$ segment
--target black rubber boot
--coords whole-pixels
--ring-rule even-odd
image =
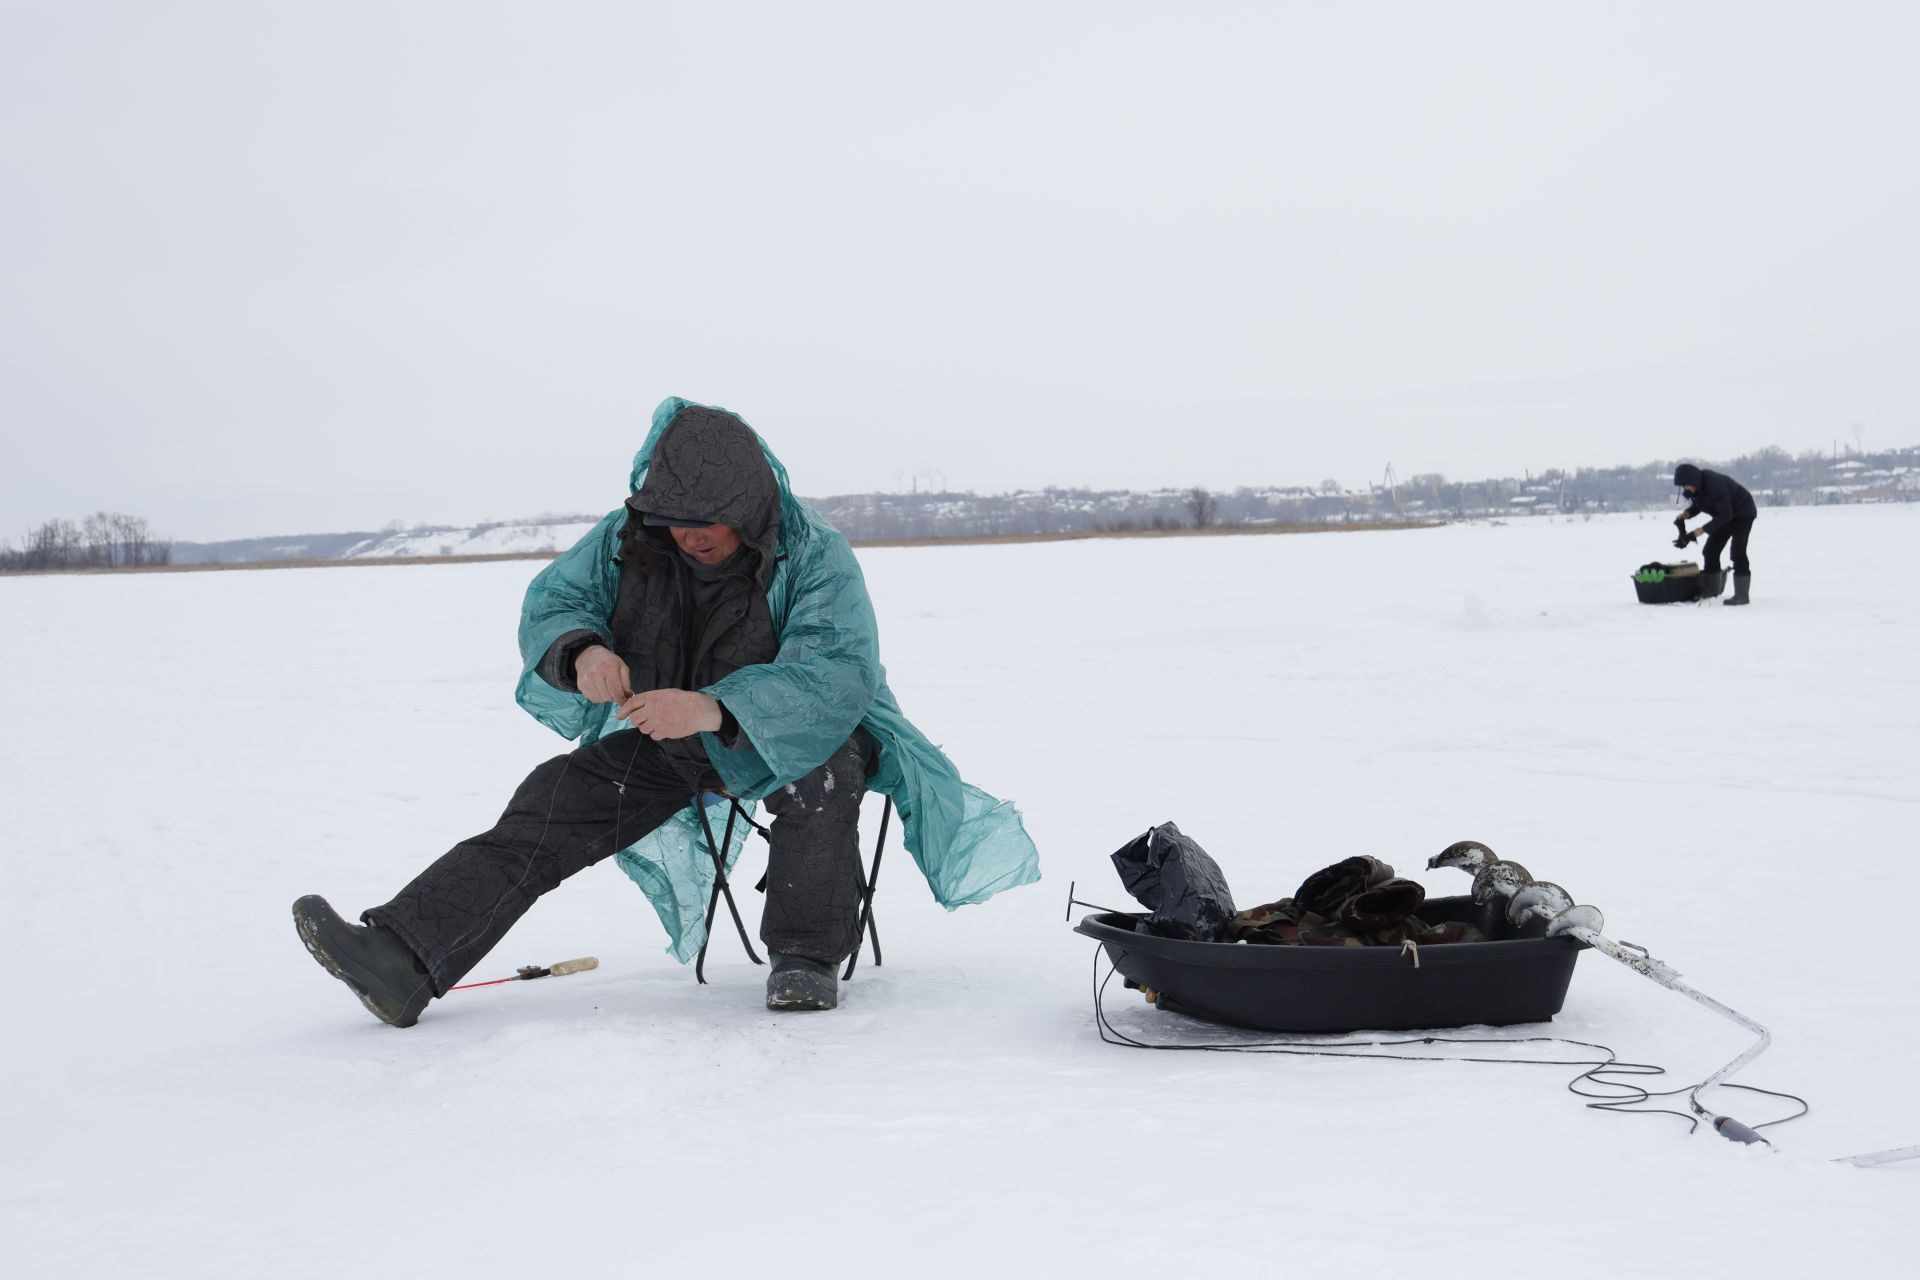
[[[296,900],[292,909],[298,933],[307,950],[327,971],[347,984],[369,1011],[389,1025],[411,1028],[435,994],[432,982],[401,938],[387,928],[354,924],[344,919],[321,896],[309,895]]]
[[[837,964],[815,959],[776,952],[769,952],[771,971],[767,981],[767,1008],[777,1011],[806,1011],[831,1010],[837,1007]]]
[[[1698,599],[1713,599],[1720,596],[1725,586],[1725,576],[1724,571],[1709,569],[1701,572],[1698,576]]]
[[[1752,573],[1735,573],[1733,577],[1734,593],[1726,602],[1726,606],[1743,606],[1750,603],[1749,592]]]

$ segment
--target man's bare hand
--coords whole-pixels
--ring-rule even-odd
[[[703,693],[673,689],[645,691],[627,699],[620,708],[619,717],[655,740],[680,739],[701,732],[718,732],[723,722],[719,701]]]
[[[629,668],[615,653],[605,646],[596,644],[583,649],[575,660],[575,676],[578,689],[593,702],[623,702],[632,697]]]

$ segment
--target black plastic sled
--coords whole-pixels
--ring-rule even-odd
[[[1489,940],[1419,947],[1415,954],[1395,946],[1291,946],[1178,940],[1134,932],[1135,914],[1107,913],[1084,916],[1074,930],[1099,941],[1129,987],[1151,991],[1159,1008],[1214,1022],[1268,1031],[1333,1033],[1363,1030],[1405,1030],[1550,1021],[1561,1009],[1582,944],[1569,937],[1547,938],[1537,918],[1517,928],[1506,921],[1503,902],[1476,905],[1470,897],[1428,899],[1420,913],[1423,919],[1476,924]]]
[[[1717,598],[1724,589],[1725,573],[1705,571],[1690,563],[1664,564],[1655,563],[1644,566],[1632,577],[1637,598],[1642,604],[1670,604]],[[1652,570],[1664,571],[1665,576],[1653,581],[1643,580],[1642,575]]]

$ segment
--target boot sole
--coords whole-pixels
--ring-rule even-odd
[[[828,1011],[837,1008],[838,996],[837,990],[807,990],[803,988],[795,988],[776,994],[770,991],[767,996],[766,1005],[769,1010],[778,1012]]]
[[[414,1026],[418,1017],[403,1018],[379,1006],[371,995],[341,967],[320,944],[311,918],[302,912],[297,900],[292,912],[300,938],[307,951],[326,971],[349,987],[368,1011],[387,1025],[404,1028]]]

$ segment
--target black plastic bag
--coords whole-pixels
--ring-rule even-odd
[[[1201,941],[1216,941],[1225,922],[1237,913],[1224,877],[1214,859],[1170,822],[1149,829],[1110,856],[1128,892],[1151,912],[1147,918],[1137,924],[1138,931],[1164,937]]]

